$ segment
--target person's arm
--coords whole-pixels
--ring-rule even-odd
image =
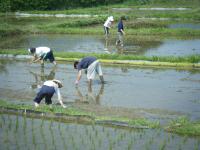
[[[42,59],[40,58],[42,57],[37,57],[36,53],[35,55],[34,53],[33,58],[31,62],[32,63],[34,63]]]
[[[40,60],[42,59],[40,57],[38,58],[33,61],[34,63],[39,61]]]
[[[79,70],[78,73],[75,83],[77,86],[81,78],[82,72],[82,70]]]
[[[124,36],[125,34],[125,33],[123,29],[119,30],[123,33]]]
[[[61,94],[59,88],[55,87],[55,91],[57,94],[59,103],[60,103],[63,108],[67,108],[66,107],[63,103]]]

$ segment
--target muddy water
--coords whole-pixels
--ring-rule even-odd
[[[150,56],[154,55],[161,56],[183,56],[187,55],[200,54],[200,38],[192,39],[161,39],[160,37],[148,36],[141,36],[143,37],[135,36],[125,36],[124,43],[124,48],[115,46],[116,37],[114,32],[111,37],[106,41],[103,36],[85,35],[72,35],[58,34],[54,34],[44,35],[46,34],[38,35],[30,35],[14,37],[3,38],[0,42],[0,49],[27,49],[30,47],[46,46],[50,47],[55,51],[79,52],[85,52],[89,53],[93,52],[98,53],[121,53],[128,54],[145,55]]]
[[[173,134],[167,133],[162,130],[143,130],[123,129],[103,126],[68,123],[57,122],[52,120],[44,120],[29,118],[18,116],[12,115],[0,114],[0,141],[1,149],[18,149],[22,150],[33,149],[41,150],[48,149],[80,149],[84,150],[93,149],[103,150],[108,149],[114,149],[118,150],[125,149],[180,149],[184,150],[193,149],[200,149],[200,140],[197,136],[196,138],[183,137]]]
[[[199,30],[200,28],[200,23],[192,24],[194,23],[178,23],[174,24],[171,24],[167,27],[172,28],[183,28],[188,29],[186,28],[193,29]]]
[[[182,56],[191,55],[200,54],[200,39],[186,40],[167,39],[166,39],[157,47],[149,48],[145,53],[146,56],[178,56]]]
[[[103,66],[103,70],[106,82],[105,86],[100,84],[98,77],[94,80],[93,86],[88,88],[86,76],[84,73],[78,87],[75,87],[74,82],[76,77],[77,71],[73,69],[72,64],[59,64],[55,69],[52,64],[45,64],[45,67],[42,67],[38,64],[28,64],[27,62],[17,61],[5,61],[1,60],[0,73],[0,99],[5,99],[17,103],[25,103],[32,104],[32,100],[38,91],[37,86],[42,84],[46,80],[55,78],[61,80],[65,86],[61,90],[65,104],[70,104],[77,103],[95,106],[109,107],[130,108],[139,109],[138,112],[145,113],[150,118],[155,118],[154,114],[163,115],[185,115],[193,119],[200,119],[200,109],[199,111],[200,103],[200,70],[183,70],[151,68],[127,67],[120,67]],[[52,102],[57,103],[57,97],[55,95]]]

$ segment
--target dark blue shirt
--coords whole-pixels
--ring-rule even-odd
[[[118,32],[121,32],[121,29],[124,30],[123,23],[122,21],[119,21],[118,26]]]
[[[78,69],[79,70],[88,68],[89,65],[93,63],[93,62],[97,60],[95,57],[94,57],[88,56],[90,57],[86,57],[84,58],[79,62],[77,67]]]

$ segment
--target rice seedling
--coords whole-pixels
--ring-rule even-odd
[[[161,144],[159,148],[161,150],[167,149],[166,148],[166,139],[164,139],[164,140]]]
[[[16,133],[19,127],[19,120],[17,119],[19,119],[17,115],[16,117],[15,121],[16,119],[15,129],[15,133]]]

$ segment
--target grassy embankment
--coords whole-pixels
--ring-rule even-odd
[[[90,112],[82,111],[81,110],[74,107],[70,107],[65,109],[59,106],[54,106],[50,107],[45,105],[42,105],[38,108],[34,108],[34,106],[21,104],[13,104],[0,100],[0,112],[15,113],[13,114],[32,116],[33,117],[52,119],[58,120],[62,122],[71,121],[77,121],[77,117],[78,118],[86,123],[98,124],[98,123],[110,125],[114,125],[116,124],[119,126],[123,126],[124,123],[128,125],[123,127],[145,128],[162,128],[169,132],[176,133],[181,135],[190,136],[200,136],[200,122],[198,121],[194,122],[190,122],[187,118],[182,118],[175,120],[171,121],[170,125],[166,127],[161,127],[159,121],[149,121],[148,119],[142,118],[138,118],[132,119],[120,117],[103,116],[99,116],[94,114]],[[88,118],[86,119],[83,118]]]
[[[44,14],[82,14],[97,15],[97,16],[86,18],[69,17],[65,18],[46,17],[14,18],[9,16],[3,17],[0,18],[0,30],[3,32],[0,32],[0,36],[3,36],[18,33],[57,33],[80,34],[102,34],[103,36],[103,31],[102,27],[105,20],[109,15],[113,15],[115,19],[115,22],[111,30],[111,34],[116,34],[116,28],[117,22],[120,16],[127,16],[128,20],[124,22],[125,30],[127,35],[162,35],[169,36],[167,35],[178,36],[200,36],[200,30],[184,29],[171,29],[167,27],[170,23],[176,23],[177,21],[173,21],[165,20],[167,21],[151,20],[138,20],[135,18],[171,18],[189,21],[193,20],[193,22],[200,20],[200,10],[198,6],[200,2],[197,0],[193,0],[192,2],[184,1],[180,2],[179,0],[173,1],[164,2],[160,1],[153,1],[125,1],[124,3],[120,4],[104,6],[100,6],[91,8],[81,8],[65,10],[57,11],[31,11],[25,13]],[[141,8],[154,7],[183,7],[192,8],[189,10],[183,10],[163,11],[141,10],[136,8]],[[121,11],[112,8],[128,8],[132,8],[127,11]],[[3,16],[3,14],[0,15]]]
[[[170,23],[176,23],[176,21],[142,20],[136,20],[136,18],[148,17],[165,18],[170,18],[189,19],[200,20],[200,9],[197,7],[199,2],[198,0],[192,0],[194,1],[189,3],[186,0],[181,2],[181,4],[179,0],[167,2],[157,1],[126,1],[121,4],[105,6],[100,6],[93,8],[81,8],[58,11],[39,11],[29,12],[27,13],[50,14],[81,14],[98,15],[94,17],[84,18],[70,17],[66,18],[44,17],[13,18],[7,14],[4,16],[1,12],[1,15],[5,17],[0,17],[0,37],[18,34],[26,34],[30,33],[39,34],[45,33],[52,34],[56,33],[67,34],[99,34],[103,35],[103,31],[102,26],[105,20],[108,15],[113,15],[115,19],[115,23],[111,29],[111,36],[116,36],[116,27],[117,21],[121,15],[127,16],[128,20],[124,22],[125,26],[126,36],[130,36],[134,35],[136,36],[145,35],[172,36],[186,37],[190,36],[191,37],[200,36],[200,30],[184,29],[171,29],[167,27]],[[195,63],[199,62],[199,55],[183,57],[150,57],[129,55],[107,54],[90,54],[104,60],[101,61],[112,63],[120,63],[113,60],[144,60],[153,61],[149,64],[147,63],[144,65],[168,66],[187,66],[191,67]],[[73,59],[80,58],[86,55],[82,53],[67,53],[61,52],[59,53],[54,53],[58,60],[68,60]],[[179,11],[176,10],[172,11],[162,11],[140,10],[136,8],[141,8],[154,7],[184,7],[191,8],[191,10],[187,10]],[[1,50],[1,53],[26,54],[25,52],[19,51],[11,52],[7,50],[6,52]],[[133,8],[128,11],[120,11],[112,8],[128,8]],[[144,62],[131,62],[132,64],[141,65],[145,63]]]
[[[41,117],[41,115],[47,118],[56,118],[57,114],[58,115],[62,117],[63,115],[63,118],[60,118],[61,120],[65,121],[69,120],[73,120],[73,117],[72,119],[73,116],[75,121],[78,118],[82,117],[83,118],[88,118],[86,119],[81,119],[84,120],[85,122],[92,123],[96,123],[101,122],[101,123],[109,121],[112,122],[122,122],[127,124],[127,126],[139,128],[159,128],[159,122],[157,121],[153,122],[148,120],[144,118],[135,118],[134,120],[132,119],[120,117],[104,116],[99,116],[94,114],[94,113],[83,111],[74,107],[70,107],[65,109],[59,106],[54,105],[50,108],[49,106],[45,105],[40,105],[40,107],[38,108],[36,108],[32,105],[16,104],[12,104],[2,100],[0,100],[0,107],[2,110],[0,108],[0,113],[4,108],[5,110],[3,111],[8,111],[8,113],[10,109],[13,113],[12,109],[15,112],[21,114],[25,114],[29,112],[34,115],[35,114]],[[64,117],[70,117],[68,118],[64,118]],[[21,109],[21,113],[20,111]],[[54,115],[55,113],[55,117]]]
[[[151,57],[139,55],[132,55],[112,54],[106,54],[88,53],[68,52],[55,52],[54,55],[55,53],[56,60],[65,61],[72,61],[83,58],[83,57],[88,56],[88,55],[97,57],[100,61],[104,63],[115,64],[137,65],[154,66],[159,66],[178,67],[200,67],[200,64],[197,62],[200,62],[200,55],[195,55],[179,57],[171,56],[162,56],[164,57],[158,56],[153,56]],[[0,50],[0,54],[4,54],[21,55],[26,55],[28,54],[27,50]]]

